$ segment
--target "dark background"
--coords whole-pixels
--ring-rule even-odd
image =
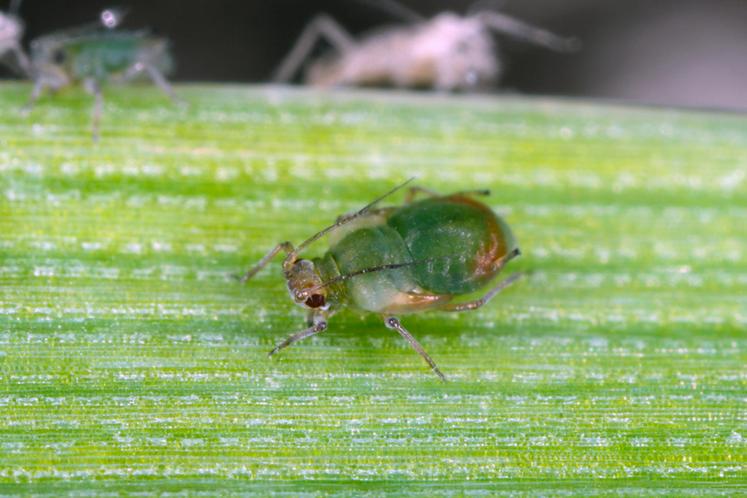
[[[501,40],[501,53],[508,67],[501,85],[504,90],[527,93],[626,99],[653,104],[747,110],[747,0],[564,0],[507,0],[499,3],[503,12],[561,34],[579,37],[585,46],[576,54],[558,54],[516,42]],[[265,82],[310,18],[321,12],[329,13],[352,33],[359,34],[374,27],[399,22],[392,15],[369,4],[355,0],[294,1],[290,0],[136,0],[126,1],[74,0],[25,0],[20,12],[27,25],[26,44],[34,36],[96,19],[100,9],[114,5],[129,9],[124,28],[147,28],[172,40],[177,66],[173,79],[184,81]],[[472,1],[401,0],[403,4],[427,16],[445,10],[465,12]]]

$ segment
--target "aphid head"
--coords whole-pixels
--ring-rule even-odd
[[[293,264],[285,273],[288,289],[293,300],[299,305],[309,309],[321,309],[323,310],[328,308],[326,288],[322,284],[322,280],[318,273],[315,265],[312,261],[303,259],[298,259]]]

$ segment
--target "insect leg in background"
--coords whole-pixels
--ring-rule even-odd
[[[510,16],[491,10],[480,10],[471,14],[477,19],[486,27],[498,34],[503,34],[513,38],[535,44],[557,52],[571,52],[580,49],[580,41],[575,38],[568,38],[559,36],[549,31],[530,25]]]
[[[292,79],[295,73],[308,57],[315,44],[321,39],[326,39],[339,52],[343,53],[354,48],[356,44],[355,39],[336,21],[324,13],[314,18],[306,27],[288,55],[284,59],[272,79],[276,82],[286,82]]]

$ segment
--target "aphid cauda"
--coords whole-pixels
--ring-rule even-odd
[[[493,34],[500,34],[560,52],[572,51],[578,48],[578,40],[558,36],[477,3],[465,16],[446,11],[428,19],[391,0],[379,0],[370,2],[404,14],[409,23],[377,30],[357,40],[329,15],[321,14],[310,21],[274,75],[275,82],[288,82],[306,61],[317,42],[323,39],[332,45],[334,52],[311,63],[306,74],[307,83],[318,86],[359,86],[386,85],[398,87],[426,87],[443,91],[468,90],[485,87],[498,81],[503,69]]]
[[[287,253],[282,266],[291,299],[308,311],[307,328],[291,335],[272,350],[270,355],[298,341],[326,330],[329,318],[342,309],[349,308],[381,315],[385,326],[398,332],[424,359],[441,379],[445,377],[425,350],[403,326],[395,315],[433,310],[458,312],[477,309],[521,276],[517,273],[494,285],[480,298],[466,301],[460,299],[488,286],[509,261],[521,253],[508,225],[487,206],[477,200],[477,196],[488,195],[488,191],[466,191],[443,196],[419,187],[410,188],[406,201],[401,207],[378,207],[379,202],[405,185],[408,181],[354,213],[342,216],[332,225],[318,232],[295,248],[289,241],[278,244],[241,278],[242,283],[248,281],[280,252]],[[302,259],[300,254],[324,235],[329,235],[330,248],[322,257]],[[426,195],[424,199],[416,200],[417,195]]]

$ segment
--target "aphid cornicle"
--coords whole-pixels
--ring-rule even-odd
[[[443,196],[419,187],[410,188],[405,204],[399,207],[377,207],[380,201],[406,185],[409,180],[353,214],[341,216],[335,223],[315,234],[295,248],[289,241],[278,244],[240,279],[245,283],[282,251],[286,253],[282,268],[291,297],[296,303],[308,310],[307,328],[288,337],[271,351],[270,355],[298,341],[326,330],[329,317],[346,307],[381,315],[387,327],[396,331],[420,354],[441,379],[446,379],[435,363],[395,315],[432,310],[459,312],[476,309],[484,304],[519,277],[517,273],[498,283],[477,299],[462,299],[487,286],[509,261],[521,253],[508,225],[487,206],[475,198],[480,195],[488,195],[488,191],[465,191]],[[301,253],[324,235],[329,235],[330,248],[323,256],[310,259],[300,258]],[[427,198],[415,200],[416,196],[425,194]]]
[[[579,40],[557,36],[550,32],[530,25],[477,3],[466,15],[443,12],[429,19],[416,13],[393,0],[372,0],[368,2],[398,13],[409,23],[380,29],[356,39],[330,16],[322,13],[309,22],[296,43],[280,65],[273,78],[277,82],[288,82],[306,61],[318,41],[322,39],[331,44],[334,51],[312,62],[308,67],[305,81],[316,86],[357,86],[386,85],[398,87],[425,87],[443,91],[481,89],[498,81],[503,69],[493,34],[500,34],[560,52],[568,52],[578,49]]]
[[[149,35],[146,31],[128,31],[116,29],[123,15],[121,11],[109,9],[102,11],[100,22],[52,33],[33,40],[31,44],[31,62],[34,87],[26,111],[30,110],[46,88],[57,90],[79,82],[95,98],[92,127],[94,140],[98,139],[103,102],[102,86],[109,81],[126,82],[145,74],[176,103],[177,99],[164,75],[172,69],[173,64],[167,40]]]

